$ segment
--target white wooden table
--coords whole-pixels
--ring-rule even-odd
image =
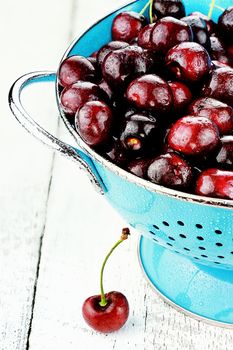
[[[72,163],[56,155],[29,135],[13,120],[7,104],[7,95],[10,85],[18,76],[29,71],[48,69],[56,70],[60,59],[67,46],[78,33],[112,8],[121,4],[122,0],[41,0],[36,2],[27,0],[9,0],[2,3],[0,14],[1,52],[1,117],[0,140],[1,157],[0,196],[1,205],[0,216],[0,350],[7,350],[87,350],[108,350],[157,349],[179,350],[186,349],[198,350],[207,349],[215,350],[233,349],[233,332],[201,323],[184,316],[161,301],[144,279],[140,270],[137,258],[137,235],[134,231],[129,241],[123,244],[112,257],[106,269],[106,291],[119,290],[126,294],[131,306],[130,318],[126,326],[119,332],[108,335],[95,333],[84,322],[81,315],[81,304],[87,296],[98,293],[100,265],[106,252],[118,238],[121,228],[126,224],[93,189],[86,176]],[[63,126],[59,125],[53,86],[34,87],[25,94],[25,101],[30,112],[47,128],[69,142],[72,142]]]

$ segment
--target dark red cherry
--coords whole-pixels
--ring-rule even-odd
[[[154,52],[164,54],[171,48],[176,45],[182,42],[193,41],[193,36],[191,27],[185,23],[175,18],[171,17],[164,17],[157,22],[152,29],[151,35],[152,47]]]
[[[158,140],[158,122],[156,118],[149,115],[141,114],[137,113],[139,114],[134,114],[128,117],[125,121],[122,128],[120,135],[120,140],[124,148],[132,152],[139,153],[146,151],[150,151],[154,147],[155,147]]]
[[[229,136],[223,136],[220,141],[221,141],[220,145],[221,145],[219,150],[216,156],[216,162],[218,166],[219,167],[224,168],[229,170],[233,170],[233,136],[231,135]]]
[[[210,39],[211,46],[210,51],[211,56],[213,60],[216,60],[222,63],[229,65],[230,62],[228,56],[227,58],[227,53],[223,42],[219,37],[215,36],[211,36]]]
[[[226,199],[233,199],[233,171],[227,171],[216,169],[209,169],[204,171],[203,171],[199,177],[196,184],[196,194],[204,196],[212,197],[216,197]]]
[[[194,15],[199,17],[200,18],[205,21],[208,33],[209,33],[209,35],[213,34],[217,29],[217,26],[215,22],[207,16],[200,12],[196,11],[190,14],[190,16]]]
[[[179,19],[185,16],[185,8],[183,3],[182,0],[154,0],[153,3],[153,13],[154,17],[158,18],[158,19],[163,17],[170,16]]]
[[[75,125],[77,130],[79,134],[82,138],[88,145],[95,146],[103,144],[108,140],[110,136],[110,132],[112,125],[113,121],[113,117],[112,113],[110,109],[104,102],[98,101],[92,101],[84,104],[78,111],[75,116]]]
[[[190,103],[191,103],[192,99],[192,94],[190,90],[186,85],[182,83],[177,81],[172,81],[174,82],[168,82],[169,85],[171,89],[173,97],[173,109],[174,111],[179,113],[183,112]]]
[[[98,85],[108,96],[110,101],[111,100],[113,99],[113,91],[112,89],[107,82],[103,79],[102,79],[100,83]]]
[[[66,87],[67,87],[80,80],[87,81],[93,81],[95,76],[95,69],[91,62],[86,58],[81,56],[71,56],[63,61],[60,66],[58,73],[58,79],[61,86]]]
[[[103,62],[102,67],[102,73],[104,78],[108,83],[119,91],[123,87],[133,78],[150,72],[155,63],[155,58],[152,52],[145,50],[140,47],[136,46],[129,46],[123,49],[111,52],[106,56]]]
[[[113,51],[125,48],[125,47],[129,46],[129,44],[125,42],[121,41],[112,41],[105,45],[98,51],[97,56],[97,61],[99,65],[102,65],[103,62],[105,57],[107,56],[107,54]]]
[[[225,68],[219,68],[215,70],[213,70],[211,75],[204,85],[202,92],[204,96],[212,97],[233,106],[233,69],[232,69],[228,67],[223,67]]]
[[[209,50],[210,48],[210,41],[209,34],[207,28],[206,22],[200,17],[196,15],[190,15],[186,17],[183,17],[181,20],[185,22],[187,24],[192,28],[193,36],[193,40],[201,45],[206,49]]]
[[[116,40],[130,42],[135,38],[137,37],[140,31],[147,23],[145,17],[136,12],[122,12],[115,17],[113,21],[112,28],[112,36],[113,40]]]
[[[107,99],[107,97],[104,92],[104,91],[100,89],[100,87],[92,83],[88,82],[79,81],[68,87],[63,90],[60,96],[61,104],[61,106],[64,111],[64,112],[69,114],[74,115],[79,108],[83,106],[86,102],[91,101],[95,101],[105,99],[103,100]]]
[[[221,33],[225,39],[228,39],[232,44],[233,32],[233,6],[230,6],[221,14],[218,20],[218,28],[220,29]]]
[[[113,137],[110,141],[109,139],[108,145],[104,147],[106,148],[100,153],[102,153],[104,157],[111,161],[115,164],[122,167],[128,162],[128,157],[127,152],[118,139],[114,138]]]
[[[176,151],[180,152],[185,155],[192,156],[197,156],[206,154],[210,153],[214,149],[215,149],[219,142],[219,133],[217,128],[215,124],[211,121],[205,117],[201,117],[185,116],[174,123],[168,135],[168,145]]]
[[[153,29],[155,25],[154,23],[152,24],[146,25],[145,27],[140,30],[138,37],[138,45],[143,48],[146,49],[152,49],[151,34]]]
[[[147,176],[147,171],[150,161],[151,160],[145,159],[137,159],[130,162],[127,167],[128,171],[129,171],[133,174],[137,176],[145,179]]]
[[[188,187],[192,179],[192,169],[184,159],[174,153],[166,153],[168,154],[161,155],[153,160],[149,166],[147,172],[148,179],[152,182],[158,184],[166,186],[180,189]]]
[[[132,81],[129,86],[126,92],[126,97],[129,102],[134,106],[140,109],[155,111],[158,113],[164,113],[168,112],[171,108],[172,104],[172,93],[170,88],[167,82],[158,76],[154,74],[148,74],[150,75],[145,75]]]
[[[206,97],[202,97],[192,102],[188,109],[188,114],[193,115],[200,116],[208,118],[216,124],[219,130],[220,134],[229,134],[233,132],[233,108],[224,103],[212,98]]]
[[[199,81],[208,74],[211,69],[211,60],[207,51],[200,44],[192,42],[186,42],[175,46],[169,50],[167,54],[165,59],[167,68],[175,75],[177,79],[186,81],[191,82],[195,82]]]

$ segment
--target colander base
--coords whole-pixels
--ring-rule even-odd
[[[139,243],[139,258],[142,269],[153,288],[157,291],[164,300],[180,311],[199,320],[216,325],[229,328],[233,328],[233,271],[210,267],[195,263],[186,257],[166,249],[147,238],[141,237]]]

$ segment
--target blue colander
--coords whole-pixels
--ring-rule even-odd
[[[43,142],[57,150],[67,157],[75,161],[87,172],[95,187],[123,217],[134,228],[142,235],[138,247],[140,263],[149,281],[165,300],[190,315],[222,325],[229,326],[233,325],[233,201],[202,197],[173,190],[151,183],[119,168],[96,153],[83,142],[60,110],[60,115],[76,142],[77,148],[72,147],[59,140],[47,132],[32,119],[21,105],[20,96],[22,89],[30,84],[38,82],[51,82],[56,84],[56,95],[58,100],[58,87],[55,73],[49,72],[38,72],[28,74],[18,79],[11,88],[9,96],[9,102],[13,113],[19,122],[31,133]],[[111,40],[111,23],[116,14],[124,10],[140,11],[145,5],[148,0],[138,0],[131,3],[109,15],[90,28],[69,47],[63,58],[76,54],[87,56]],[[185,2],[187,13],[198,10],[208,15],[210,5],[210,0],[194,0]],[[217,20],[223,9],[233,4],[232,0],[218,0],[213,10],[213,19]]]

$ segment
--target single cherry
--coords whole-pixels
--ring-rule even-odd
[[[211,75],[210,76],[207,80],[202,90],[203,95],[208,97],[212,97],[228,104],[233,107],[233,69],[230,69],[232,68],[226,66],[226,67],[213,70]]]
[[[188,113],[191,115],[201,116],[209,119],[216,124],[219,130],[220,134],[224,135],[225,134],[229,134],[233,132],[233,108],[226,104],[215,99],[208,97],[201,97],[191,103],[188,109]]]
[[[200,44],[192,42],[187,42],[176,45],[168,51],[165,59],[166,61],[166,65],[171,72],[175,75],[177,79],[186,81],[191,82],[195,82],[199,81],[208,74],[211,69],[211,60],[209,55],[207,51]]]
[[[98,86],[89,82],[79,81],[75,83],[68,87],[63,90],[60,96],[61,105],[64,112],[69,114],[74,115],[80,107],[82,107],[86,102],[90,101],[107,100],[107,96],[106,96],[104,91]]]
[[[226,171],[217,169],[213,168],[215,169],[208,169],[202,172],[199,177],[196,184],[196,194],[204,196],[213,197],[215,197],[227,199],[233,199],[233,171]]]
[[[126,150],[122,145],[122,144],[119,139],[118,139],[114,137],[110,140],[106,147],[105,146],[102,152],[101,150],[101,152],[105,158],[111,161],[115,164],[121,167],[125,167],[124,166],[128,161],[128,155]]]
[[[217,30],[217,26],[215,22],[210,18],[204,14],[200,12],[196,11],[190,14],[190,16],[194,15],[199,17],[200,18],[205,21],[207,30],[210,36],[212,34]]]
[[[130,80],[136,77],[147,73],[151,71],[155,64],[155,57],[153,53],[140,47],[136,46],[129,46],[125,48],[115,51],[110,52],[105,58],[102,65],[102,73],[105,80],[112,86],[118,89],[118,90],[125,86]]]
[[[100,283],[101,295],[92,296],[85,300],[82,309],[82,313],[85,320],[89,326],[99,332],[108,333],[116,331],[120,329],[124,325],[128,318],[129,312],[129,306],[128,302],[126,298],[122,293],[114,291],[106,294],[104,293],[103,284],[103,274],[106,263],[112,253],[121,243],[127,239],[130,233],[128,228],[122,229],[122,234],[120,240],[115,244],[106,257],[103,263],[101,270],[100,279]]]
[[[129,46],[129,44],[125,42],[121,41],[112,41],[102,47],[101,48],[98,52],[97,55],[97,61],[99,65],[102,65],[103,62],[105,57],[107,56],[107,54],[113,51],[125,48],[125,47]]]
[[[110,109],[104,102],[100,101],[92,101],[84,104],[77,112],[75,116],[75,121],[76,129],[79,134],[86,143],[91,146],[96,146],[104,143],[109,139],[110,135],[110,131],[112,127],[113,121],[113,115]]]
[[[154,74],[148,74],[150,75],[145,75],[132,81],[129,86],[126,92],[126,98],[131,104],[139,109],[142,109],[154,111],[158,113],[164,113],[169,112],[172,106],[172,92],[167,82],[158,76]]]
[[[190,90],[184,83],[177,81],[168,82],[168,83],[171,89],[173,97],[173,110],[178,113],[182,113],[191,102],[192,100],[192,94]]]
[[[183,17],[181,20],[183,21],[191,27],[193,34],[193,40],[201,45],[206,49],[209,50],[210,48],[210,40],[208,31],[206,23],[202,18],[197,15],[188,15],[190,16]]]
[[[218,20],[218,27],[220,30],[224,38],[226,38],[230,41],[228,42],[232,42],[233,34],[233,6],[230,6],[221,14]]]
[[[112,24],[112,36],[113,40],[116,40],[130,42],[135,38],[137,37],[141,29],[147,24],[146,19],[144,16],[136,12],[122,12],[115,17]]]
[[[183,3],[182,0],[153,0],[153,13],[154,17],[159,19],[163,17],[170,16],[179,19],[185,16],[185,8]]]
[[[217,147],[219,140],[219,133],[216,125],[211,121],[205,117],[201,117],[185,116],[174,123],[168,135],[168,145],[176,151],[180,152],[185,155],[192,156],[197,156],[207,154]]]
[[[225,168],[223,169],[233,170],[233,136],[231,135],[227,136],[223,136],[220,141],[220,149],[219,149],[215,159],[216,159],[216,163],[218,167]]]
[[[136,153],[141,153],[146,151],[148,152],[152,150],[156,145],[159,136],[158,127],[159,126],[158,121],[156,118],[148,113],[142,114],[138,113],[129,116],[125,121],[122,128],[120,135],[120,140],[124,148],[131,152]]]
[[[151,39],[153,51],[157,53],[166,54],[166,52],[174,46],[180,43],[189,41],[193,41],[193,35],[191,27],[187,24],[182,21],[172,17],[164,17],[156,22],[152,29],[151,34]]]
[[[64,60],[61,65],[58,72],[58,79],[61,86],[66,87],[67,87],[80,80],[87,81],[93,81],[95,76],[95,69],[91,62],[86,58],[81,56],[71,56]]]
[[[184,159],[174,153],[166,153],[168,154],[161,155],[153,160],[149,166],[147,171],[147,175],[150,181],[154,183],[166,186],[180,189],[188,187],[191,182],[192,178],[192,169]]]

